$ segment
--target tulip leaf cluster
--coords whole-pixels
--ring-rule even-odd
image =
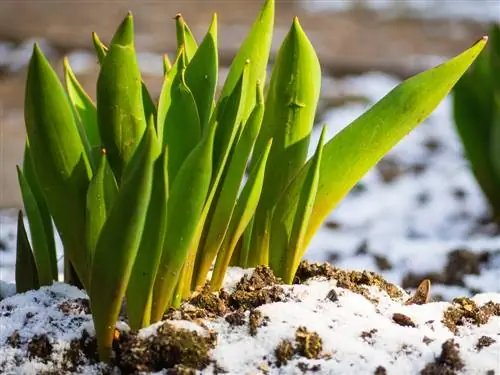
[[[63,243],[65,281],[82,286],[89,295],[101,360],[109,359],[117,320],[124,301],[130,326],[135,330],[161,320],[165,312],[205,283],[212,266],[211,289],[220,289],[228,266],[250,267],[266,263],[285,281],[290,283],[312,237],[331,210],[375,163],[434,110],[484,47],[485,39],[442,65],[408,79],[332,139],[326,141],[324,128],[312,158],[307,157],[321,85],[320,61],[298,20],[294,19],[276,55],[266,91],[265,86],[274,25],[274,0],[267,0],[233,60],[220,93],[216,94],[219,77],[217,23],[216,15],[199,44],[181,15],[176,16],[177,54],[172,61],[165,55],[163,85],[158,99],[154,101],[141,77],[134,45],[133,15],[128,13],[107,47],[94,33],[92,39],[100,69],[96,89],[96,102],[89,98],[65,59],[63,84],[37,45],[33,49],[26,82],[25,117],[27,136],[24,162],[17,172],[32,236],[29,240],[20,214],[16,281],[19,292],[51,284],[58,276],[52,220]]]

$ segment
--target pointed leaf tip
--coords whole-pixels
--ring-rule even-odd
[[[129,11],[124,19],[118,28],[110,43],[124,46],[132,45],[134,41],[134,31],[133,16],[131,12]]]

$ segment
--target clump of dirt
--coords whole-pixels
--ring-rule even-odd
[[[374,336],[378,331],[376,328],[374,328],[369,331],[363,331],[360,335],[361,338],[368,343],[372,345],[375,343]]]
[[[30,358],[37,357],[43,361],[46,362],[51,355],[53,348],[48,336],[44,334],[40,335],[35,335],[28,343],[28,354]]]
[[[297,328],[295,335],[295,344],[289,340],[282,340],[275,349],[276,365],[279,367],[286,365],[289,360],[291,360],[294,355],[296,355],[310,359],[316,359],[321,358],[323,349],[322,340],[318,333],[309,331],[303,326]]]
[[[402,286],[404,289],[417,287],[422,279],[428,279],[432,282],[437,284],[452,285],[465,287],[466,285],[464,279],[465,275],[479,275],[483,264],[488,262],[490,257],[490,253],[486,251],[484,252],[476,253],[466,249],[455,249],[448,254],[447,264],[441,272],[434,272],[423,274],[416,274],[411,272],[405,275],[402,282]]]
[[[245,314],[241,311],[237,311],[226,315],[225,320],[232,326],[241,326],[245,324]]]
[[[392,317],[392,320],[397,324],[401,326],[410,327],[416,327],[416,325],[410,317],[401,313],[394,313]]]
[[[270,268],[266,266],[259,266],[254,271],[250,277],[246,275],[239,281],[234,291],[229,293],[223,289],[217,292],[211,291],[208,284],[184,303],[177,309],[172,308],[168,310],[164,316],[165,320],[181,320],[197,321],[201,319],[213,319],[224,316],[239,311],[243,311],[258,307],[264,304],[286,300],[287,296],[284,290],[278,285],[282,284],[281,280],[275,277]]]
[[[91,313],[90,306],[90,300],[82,298],[77,298],[77,299],[65,301],[59,305],[59,309],[66,315],[74,315],[89,314]]]
[[[115,364],[122,372],[127,373],[143,371],[147,371],[152,372],[164,369],[176,369],[190,372],[196,370],[201,370],[210,364],[209,351],[215,347],[217,337],[215,333],[211,333],[205,336],[195,331],[181,328],[177,328],[168,323],[164,323],[158,329],[156,334],[145,338],[141,338],[135,333],[122,333],[119,338],[114,344],[115,354],[116,352]]]
[[[387,374],[387,370],[382,366],[378,366],[375,370],[374,375],[385,375]]]
[[[267,325],[269,321],[269,317],[263,315],[259,310],[253,309],[250,311],[249,320],[249,332],[251,336],[255,336],[257,333],[257,329],[263,326],[267,326]]]
[[[479,338],[477,343],[476,345],[476,349],[479,351],[486,347],[490,346],[491,345],[496,342],[496,340],[488,336],[483,336]]]
[[[97,341],[95,337],[90,336],[86,330],[84,330],[80,338],[74,339],[70,342],[70,346],[63,356],[63,367],[68,371],[75,372],[79,366],[87,364],[95,364],[99,362],[97,348]]]
[[[435,361],[426,365],[424,369],[419,373],[422,375],[437,375],[435,374],[452,375],[457,374],[465,365],[463,361],[460,356],[459,346],[453,339],[449,339],[443,343],[441,353],[439,357],[435,359]]]
[[[233,309],[242,309],[246,310],[258,307],[262,305],[274,302],[280,302],[285,300],[287,296],[283,289],[278,285],[282,284],[281,280],[275,277],[270,268],[266,266],[258,266],[250,277],[244,276],[238,283],[234,292],[229,295],[228,300],[228,305]]]
[[[217,316],[223,316],[227,312],[228,308],[227,303],[227,299],[225,294],[222,295],[212,292],[208,284],[206,284],[201,291],[190,298],[189,303],[197,308],[201,308],[205,310],[209,313],[213,314]]]
[[[500,303],[495,303],[490,301],[479,308],[475,302],[468,298],[461,297],[453,300],[453,306],[449,307],[444,313],[442,322],[446,326],[454,333],[457,334],[459,327],[468,324],[472,324],[478,326],[486,324],[491,316],[500,316]]]
[[[301,284],[314,277],[324,277],[328,279],[337,281],[337,286],[362,295],[369,300],[374,301],[366,287],[376,286],[387,293],[392,299],[399,299],[403,295],[400,289],[395,285],[388,282],[379,275],[372,272],[366,271],[361,272],[357,271],[347,271],[337,268],[325,263],[310,263],[302,260],[297,271],[294,282],[297,284]]]

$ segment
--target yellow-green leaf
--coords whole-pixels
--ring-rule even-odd
[[[167,213],[167,227],[161,260],[154,286],[151,322],[155,322],[161,319],[166,308],[172,300],[182,267],[185,261],[196,230],[207,194],[212,174],[212,156],[215,128],[212,128],[211,132],[207,133],[202,140],[185,160],[172,184],[170,192]]]
[[[132,329],[139,329],[148,326],[150,322],[154,283],[162,252],[166,229],[167,220],[168,182],[168,172],[167,167],[168,163],[167,148],[155,163],[153,175],[153,185],[143,234],[126,293],[127,304],[126,305],[129,324]]]
[[[90,165],[78,131],[71,105],[62,85],[56,73],[50,66],[39,47],[35,44],[33,54],[29,63],[25,99],[25,120],[32,164],[48,207],[64,245],[65,256],[74,266],[79,278],[85,286],[88,278],[88,268],[85,244],[85,196],[91,173]]]
[[[263,186],[264,180],[265,169],[272,143],[272,138],[268,144],[256,166],[250,175],[241,193],[233,213],[228,231],[224,239],[224,242],[217,256],[216,262],[211,282],[212,289],[217,290],[221,288],[227,268],[228,268],[233,252],[238,242],[254,214],[260,198]]]
[[[108,161],[120,186],[123,172],[133,155],[146,127],[146,122],[143,104],[143,98],[140,73],[134,47],[134,32],[132,15],[129,13],[120,26],[113,38],[99,75],[97,85],[97,114],[99,130],[104,147],[107,151]]]
[[[127,167],[123,182],[109,215],[101,231],[96,247],[92,264],[91,282],[89,292],[91,306],[98,345],[99,358],[103,361],[109,361],[113,339],[115,326],[141,240],[152,190],[154,162],[160,152],[153,124],[150,122],[141,142]]]
[[[306,161],[309,144],[310,134],[313,126],[321,85],[321,71],[319,62],[313,47],[301,27],[296,17],[280,48],[273,67],[261,130],[255,146],[254,155],[255,160],[259,157],[265,144],[270,138],[274,139],[265,178],[263,192],[256,214],[256,219],[254,224],[249,266],[255,266],[268,263],[269,237],[272,213],[280,194]]]

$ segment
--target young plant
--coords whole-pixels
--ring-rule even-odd
[[[490,39],[489,46],[481,54],[466,74],[465,73],[453,89],[453,107],[455,124],[473,173],[479,185],[490,204],[495,220],[500,223],[500,82],[498,78],[500,73],[500,26],[494,24],[490,30]]]
[[[67,280],[80,284],[89,294],[101,360],[109,360],[117,317],[125,298],[129,325],[135,330],[161,320],[165,311],[205,283],[210,267],[215,264],[210,286],[218,290],[231,260],[242,267],[268,263],[277,275],[290,283],[309,242],[325,217],[354,184],[393,146],[431,113],[485,46],[485,38],[446,63],[407,80],[327,143],[323,133],[312,160],[306,159],[320,89],[321,73],[317,56],[298,20],[294,19],[275,60],[266,98],[264,92],[274,19],[274,0],[266,0],[258,17],[234,59],[219,97],[215,98],[218,77],[217,22],[216,16],[199,45],[181,15],[176,17],[178,49],[174,63],[164,58],[164,80],[158,103],[153,102],[141,78],[134,47],[133,16],[128,13],[108,47],[93,33],[93,42],[100,67],[96,104],[90,99],[65,61],[65,89],[36,44],[28,69],[25,112],[27,143],[25,165],[19,177],[32,234],[33,250],[19,220],[18,261],[17,283],[19,292],[57,281],[51,224],[53,220],[63,242]]]

